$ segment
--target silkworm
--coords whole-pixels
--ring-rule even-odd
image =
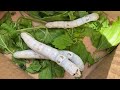
[[[37,53],[32,50],[26,50],[22,51],[18,51],[13,54],[14,57],[17,58],[30,59],[49,59],[49,58]],[[59,53],[65,56],[72,62],[79,67],[82,72],[84,69],[84,64],[81,58],[77,55],[70,51],[60,50],[59,49]]]
[[[87,15],[81,18],[75,19],[77,20],[69,21],[57,21],[45,23],[47,24],[45,26],[48,28],[72,28],[77,27],[84,24],[89,22],[98,20],[99,16],[97,13],[93,13],[88,15]]]
[[[31,36],[27,33],[23,32],[22,34],[21,32],[21,36],[22,38],[29,48],[30,48],[34,51],[37,52],[37,53],[49,58],[51,60],[55,62],[66,70],[67,72],[76,77],[80,77],[81,75],[81,73],[79,67],[78,68],[75,64],[68,60],[68,58],[61,54],[60,54],[58,50],[47,45],[36,40]]]
[[[18,51],[14,53],[13,54],[14,57],[20,59],[48,59],[48,58],[42,55],[37,53],[32,50],[25,50],[23,51]]]

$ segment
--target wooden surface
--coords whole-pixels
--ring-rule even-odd
[[[33,78],[23,71],[21,69],[11,62],[11,60],[10,60],[6,57],[1,54],[0,55],[0,79],[33,79]]]

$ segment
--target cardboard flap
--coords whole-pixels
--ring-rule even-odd
[[[13,63],[10,61],[12,60],[10,60],[6,57],[4,55],[0,54],[0,79],[33,79],[33,78],[23,71]]]

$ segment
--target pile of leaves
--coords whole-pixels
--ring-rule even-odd
[[[104,13],[100,11],[95,12],[97,13],[98,13],[100,17],[99,20],[85,24],[81,26],[75,28],[69,29],[59,29],[53,28],[55,29],[49,29],[42,26],[34,27],[32,24],[32,20],[24,17],[24,16],[21,17],[15,22],[12,21],[10,12],[6,12],[4,16],[0,21],[0,52],[3,53],[8,54],[12,54],[17,51],[22,50],[29,49],[25,43],[23,41],[20,36],[20,33],[24,31],[30,33],[35,39],[48,45],[60,50],[67,50],[71,51],[80,56],[84,63],[89,63],[89,65],[93,65],[96,61],[87,50],[84,45],[82,40],[85,36],[89,36],[91,39],[92,43],[97,49],[98,50],[107,50],[109,54],[119,43],[120,41],[120,21],[119,17],[111,26],[108,19]],[[49,60],[32,60],[32,62],[29,67],[26,67],[26,63],[29,63],[29,60],[17,59],[16,60],[13,56],[13,62],[15,62],[21,68],[27,72],[34,74],[35,73],[39,73],[39,77],[43,79],[48,79],[60,77],[63,77],[65,72],[63,68],[58,65],[54,62]],[[94,12],[94,11],[89,12],[85,11],[28,11],[24,13],[26,13],[32,17],[32,18],[47,22],[52,21],[66,20],[68,21],[76,19],[84,16],[89,14],[90,13]]]

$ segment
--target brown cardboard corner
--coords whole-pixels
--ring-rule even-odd
[[[23,71],[13,63],[12,62],[12,61],[8,59],[8,58],[1,54],[0,55],[0,79],[32,79],[34,78],[28,75],[28,74]]]
[[[118,46],[112,53],[105,57],[97,67],[85,78],[88,79],[120,79],[120,45],[118,45]]]
[[[120,17],[120,11],[104,11],[109,19],[111,21],[112,21],[116,20],[119,15]]]

